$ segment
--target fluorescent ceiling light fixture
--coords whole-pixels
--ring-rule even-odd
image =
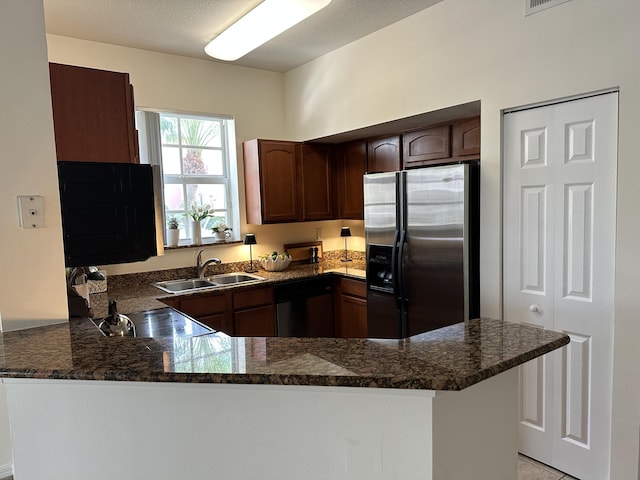
[[[265,0],[239,20],[211,41],[205,48],[205,52],[210,56],[221,60],[232,61],[240,58],[328,5],[332,0]]]

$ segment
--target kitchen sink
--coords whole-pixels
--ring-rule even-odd
[[[245,273],[233,273],[229,274],[221,274],[213,276],[207,279],[215,284],[222,285],[227,285],[247,282],[251,281],[264,280],[264,278],[258,276]]]
[[[259,276],[245,273],[229,273],[216,275],[203,279],[187,279],[173,280],[153,283],[153,285],[162,290],[169,293],[183,293],[197,291],[207,289],[214,289],[217,287],[229,286],[231,285],[264,280],[264,278]]]
[[[179,280],[160,282],[153,284],[163,290],[171,293],[175,293],[187,291],[191,291],[197,289],[213,287],[215,284],[207,280],[201,279],[183,279]]]

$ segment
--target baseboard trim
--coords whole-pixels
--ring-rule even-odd
[[[0,465],[0,479],[14,475],[13,474],[13,468],[12,464],[7,464],[9,465]]]

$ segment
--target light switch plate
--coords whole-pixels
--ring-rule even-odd
[[[34,228],[41,228],[45,227],[44,208],[44,197],[39,195],[21,195],[17,197],[18,203],[19,224],[21,228],[27,229]]]

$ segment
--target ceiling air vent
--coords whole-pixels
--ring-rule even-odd
[[[525,16],[527,16],[549,8],[554,7],[560,4],[567,2],[571,0],[525,0]]]

